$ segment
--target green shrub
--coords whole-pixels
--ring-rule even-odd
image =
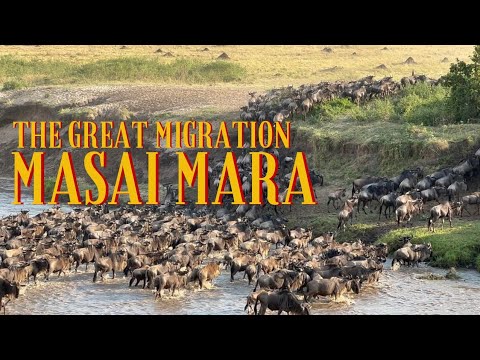
[[[3,83],[3,85],[2,90],[4,91],[13,90],[17,90],[26,87],[26,86],[25,82],[21,81],[14,80],[10,80]]]
[[[477,45],[471,58],[472,62],[467,64],[466,62],[457,60],[457,62],[451,65],[449,73],[442,78],[444,84],[452,90],[448,99],[448,105],[449,109],[457,120],[467,122],[478,121],[480,116],[480,45]]]

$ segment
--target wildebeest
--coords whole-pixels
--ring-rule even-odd
[[[355,205],[357,205],[358,201],[356,197],[351,199],[347,199],[344,204],[343,209],[339,212],[338,217],[339,222],[337,228],[338,229],[343,225],[344,232],[346,229],[346,224],[350,218],[351,224],[353,224],[353,213]]]
[[[434,186],[435,182],[435,178],[429,175],[426,176],[426,177],[421,180],[417,182],[416,187],[417,190],[420,191],[426,190]]]
[[[305,303],[310,297],[319,296],[334,296],[335,300],[344,293],[351,290],[358,294],[360,290],[360,286],[358,281],[354,280],[346,280],[335,277],[328,279],[320,279],[311,281],[306,284],[305,288],[302,289],[304,296]]]
[[[396,215],[397,225],[400,226],[400,222],[403,221],[410,222],[413,216],[419,213],[423,210],[423,203],[421,199],[416,199],[418,200],[410,200],[405,204],[396,209],[395,213]]]
[[[291,313],[299,315],[310,315],[310,310],[308,304],[302,304],[291,291],[281,290],[277,292],[268,292],[264,291],[257,296],[255,304],[255,314],[257,314],[257,306],[260,301],[261,306],[258,315],[264,315],[267,309],[274,311],[278,311],[278,315],[285,311],[288,315],[291,311]]]
[[[461,216],[463,216],[463,210],[465,210],[471,215],[466,206],[467,205],[477,205],[477,214],[480,214],[480,196],[474,194],[470,194],[472,195],[469,195],[462,197],[462,209]]]
[[[111,253],[109,256],[98,258],[96,258],[95,263],[95,267],[94,271],[93,282],[96,282],[98,272],[101,272],[100,276],[103,281],[104,277],[104,274],[112,270],[112,278],[115,279],[115,271],[119,272],[124,270],[127,264],[127,253],[122,249],[115,253]]]
[[[338,209],[336,205],[336,201],[338,200],[342,201],[342,197],[346,196],[346,190],[344,187],[343,189],[339,189],[335,191],[328,194],[327,211],[329,211],[329,205],[331,201],[333,204],[334,209]]]
[[[10,297],[13,296],[14,298],[18,298],[19,294],[19,287],[17,283],[11,282],[7,280],[0,277],[0,312],[1,310],[2,305],[4,310],[4,316],[5,314],[5,308],[9,301],[10,301]],[[8,300],[4,303],[3,301],[4,297],[8,297]]]
[[[452,227],[452,208],[450,203],[446,201],[446,203],[438,205],[435,206],[431,208],[430,212],[430,216],[427,223],[429,232],[431,228],[434,233],[435,231],[434,224],[437,220],[441,218],[442,220],[442,231],[444,227],[444,222],[445,218],[449,218],[450,228]]]
[[[147,280],[147,274],[148,266],[143,268],[138,268],[132,271],[132,276],[129,282],[129,286],[130,288],[135,280],[136,280],[136,282],[134,286],[136,286],[140,283],[139,282],[143,280],[143,289],[145,288]]]
[[[169,272],[165,274],[161,274],[154,279],[154,286],[156,290],[155,299],[158,297],[162,298],[162,293],[163,289],[171,289],[171,294],[173,297],[175,290],[182,288],[180,287],[185,287],[188,281],[186,274],[182,275],[175,272]]]
[[[448,199],[449,201],[453,201],[455,197],[456,195],[458,201],[460,198],[460,194],[463,192],[467,191],[467,185],[465,181],[456,181],[450,185],[447,189]]]
[[[352,186],[352,198],[357,190],[358,191],[366,185],[378,182],[383,179],[383,178],[376,176],[371,176],[364,178],[360,178],[353,181]]]
[[[474,156],[470,156],[470,157],[459,165],[455,167],[452,169],[453,173],[458,175],[467,176],[474,170],[478,168],[479,166],[480,161],[478,157]]]
[[[85,271],[87,270],[88,264],[95,261],[95,257],[101,257],[103,254],[103,250],[104,244],[100,243],[96,245],[90,245],[84,248],[77,249],[73,251],[73,260],[76,264],[75,268],[75,272],[76,272],[81,263],[86,265]]]
[[[379,217],[379,221],[381,216],[382,210],[384,207],[384,212],[385,218],[387,218],[387,214],[386,213],[388,208],[389,214],[389,218],[391,215],[391,209],[395,209],[395,202],[397,198],[398,194],[394,192],[390,193],[390,194],[382,196],[379,201],[380,202]]]
[[[439,193],[440,191],[444,191],[444,188],[434,187],[432,188],[420,191],[420,196],[424,204],[425,204],[429,201],[435,200],[435,201],[439,202]]]
[[[206,281],[210,281],[212,283],[213,280],[220,275],[220,264],[217,262],[213,262],[204,266],[196,267],[192,272],[188,278],[188,282],[194,282],[198,281],[201,289],[205,286]]]
[[[405,246],[395,251],[393,255],[392,266],[392,270],[397,270],[397,264],[415,265],[430,258],[432,253],[432,248],[430,243],[426,244],[418,245]]]

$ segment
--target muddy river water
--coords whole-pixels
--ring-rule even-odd
[[[79,268],[80,273],[58,278],[53,275],[48,283],[42,281],[43,275],[37,285],[29,285],[24,294],[7,306],[7,313],[12,314],[240,314],[245,314],[244,309],[246,297],[253,288],[238,275],[234,283],[229,282],[229,275],[225,269],[210,290],[188,291],[172,298],[154,301],[154,294],[150,291],[128,286],[128,280],[122,276],[97,283],[92,283],[93,265],[89,266],[86,273],[84,265]],[[352,295],[337,302],[318,301],[313,304],[312,314],[480,314],[480,273],[473,270],[458,270],[461,280],[422,280],[417,277],[427,273],[445,274],[445,270],[422,266],[415,268],[403,268],[393,273],[389,268],[390,261],[388,261],[378,284],[363,289],[359,295]],[[0,218],[27,208],[32,216],[49,206],[18,206],[10,205],[12,200],[12,180],[0,178]],[[31,202],[27,192],[24,197],[26,205]]]

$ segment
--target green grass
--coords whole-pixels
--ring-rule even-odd
[[[428,171],[455,164],[467,155],[476,151],[480,143],[480,124],[455,123],[449,114],[446,104],[448,90],[440,86],[436,88],[421,84],[405,88],[398,96],[385,99],[376,99],[361,106],[356,105],[346,99],[337,99],[316,108],[306,121],[295,120],[295,143],[303,144],[302,149],[309,157],[309,163],[319,169],[328,169],[326,181],[341,186],[345,182],[364,175],[377,175],[394,176],[406,168],[424,166]]]
[[[309,115],[309,122],[315,124],[322,124],[326,121],[335,121],[345,119],[355,120],[361,122],[382,122],[391,121],[403,123],[432,126],[447,124],[456,122],[452,116],[447,106],[448,89],[441,86],[432,87],[426,84],[418,84],[414,86],[409,86],[401,90],[399,94],[395,96],[382,99],[376,99],[369,101],[359,107],[346,98],[339,99],[335,99],[325,104],[320,105]]]
[[[454,227],[450,229],[447,223],[443,231],[439,222],[437,225],[436,233],[428,232],[425,226],[405,229],[397,229],[389,232],[379,238],[378,242],[383,242],[387,243],[392,251],[396,249],[400,246],[399,240],[404,236],[413,235],[413,243],[431,243],[433,251],[433,260],[430,265],[447,268],[450,267],[474,267],[480,271],[480,223],[476,222],[469,222],[460,224],[454,222]]]
[[[46,60],[33,59],[28,60],[12,55],[2,55],[0,59],[0,81],[3,85],[3,90],[9,90],[27,86],[61,84],[124,82],[150,82],[159,83],[168,82],[192,84],[217,83],[227,83],[241,81],[245,76],[247,71],[240,65],[232,62],[219,60],[213,61],[180,58],[169,62],[162,62],[154,58],[120,57],[116,58],[99,60],[83,64],[70,62],[53,58]]]

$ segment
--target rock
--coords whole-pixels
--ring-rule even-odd
[[[446,274],[445,277],[447,279],[453,280],[460,279],[460,277],[457,272],[455,268],[453,267],[451,267]]]
[[[155,53],[161,53],[164,51],[160,48],[156,50]]]
[[[446,57],[444,57],[441,61],[441,63],[448,63],[449,61],[450,60]]]
[[[174,57],[174,55],[170,52],[165,53],[163,56],[166,57]]]
[[[382,64],[378,66],[374,69],[378,69],[387,70],[387,69],[386,65]]]

